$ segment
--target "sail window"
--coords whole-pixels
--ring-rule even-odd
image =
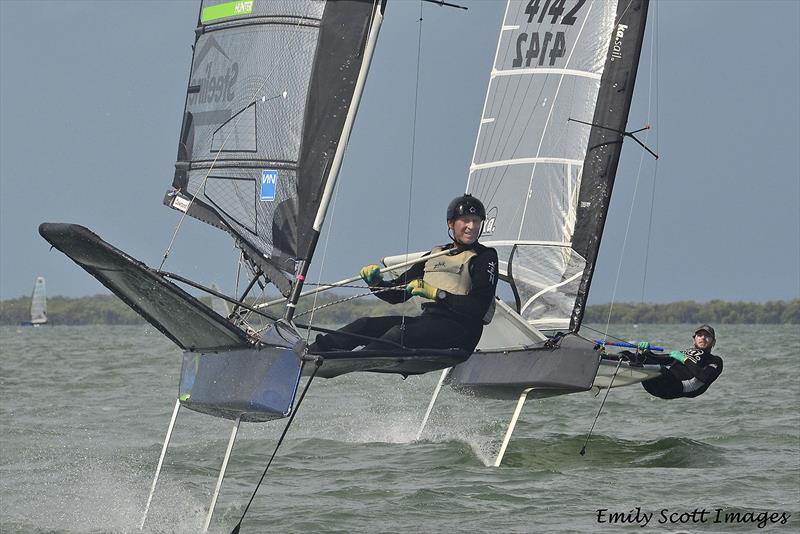
[[[213,133],[210,149],[211,153],[224,152],[257,152],[256,113],[256,103],[254,102],[230,118],[216,129]]]

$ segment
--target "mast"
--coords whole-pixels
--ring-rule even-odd
[[[595,266],[623,143],[623,133],[626,127],[638,68],[649,4],[649,0],[629,0],[618,4],[615,29],[612,36],[594,116],[589,141],[589,147],[584,163],[584,172],[579,196],[574,238],[572,246],[577,253],[587,258],[569,328],[575,332],[580,328]]]
[[[383,17],[385,6],[385,0],[379,0],[374,3],[367,37],[363,52],[363,57],[356,81],[351,102],[345,118],[332,160],[330,164],[322,193],[322,197],[307,239],[307,249],[299,263],[292,291],[286,307],[285,318],[291,320],[294,314],[320,233],[337,180],[338,175],[360,101]],[[341,77],[341,73],[319,68],[312,80],[312,84],[319,84],[324,87],[326,77]],[[318,134],[303,151],[312,154],[324,148],[319,146],[323,136]],[[324,34],[320,40],[320,47],[327,45],[327,40],[342,40],[338,34],[332,32],[332,35]],[[313,117],[315,106],[309,105],[310,115],[306,120],[316,122],[320,117]],[[332,14],[328,28],[336,31],[336,18]],[[307,158],[303,161],[315,160],[313,158]]]

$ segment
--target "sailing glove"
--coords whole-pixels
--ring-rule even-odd
[[[411,293],[412,296],[420,296],[428,299],[435,300],[438,289],[430,284],[426,284],[422,279],[417,279],[407,284],[406,291]]]
[[[638,343],[638,350],[642,352],[647,351],[650,347],[650,343],[645,341],[643,341]]]
[[[371,286],[376,284],[380,282],[383,278],[378,265],[371,264],[363,267],[360,271],[360,276],[367,284]]]
[[[669,353],[670,357],[682,363],[684,363],[687,357],[686,356],[683,352],[679,351],[673,351]]]

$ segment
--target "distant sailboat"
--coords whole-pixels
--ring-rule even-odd
[[[231,313],[230,307],[226,301],[215,295],[211,295],[211,308],[216,312],[223,317],[227,318]],[[211,288],[217,292],[221,294],[221,290],[216,284],[212,284]]]
[[[36,278],[31,298],[30,321],[26,321],[20,324],[24,326],[32,326],[36,327],[48,324],[47,314],[46,291],[46,282],[44,277],[40,276]]]

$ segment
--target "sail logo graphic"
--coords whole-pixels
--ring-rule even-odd
[[[274,201],[278,175],[278,170],[269,170],[265,169],[262,170],[260,190],[260,201]]]
[[[197,55],[193,75],[200,74],[199,78],[192,79],[190,83],[188,101],[189,105],[217,102],[231,102],[235,97],[234,87],[239,73],[239,63],[231,60],[213,36],[209,36]],[[217,61],[211,58],[215,55],[222,57]],[[217,54],[209,55],[214,50]]]
[[[614,41],[612,46],[611,55],[610,61],[612,62],[616,59],[622,59],[622,42],[624,38],[625,30],[627,30],[628,26],[623,24],[619,24],[616,32]]]
[[[484,221],[482,235],[490,236],[495,233],[496,227],[496,223],[498,211],[498,207],[493,207],[488,211],[486,220]]]

